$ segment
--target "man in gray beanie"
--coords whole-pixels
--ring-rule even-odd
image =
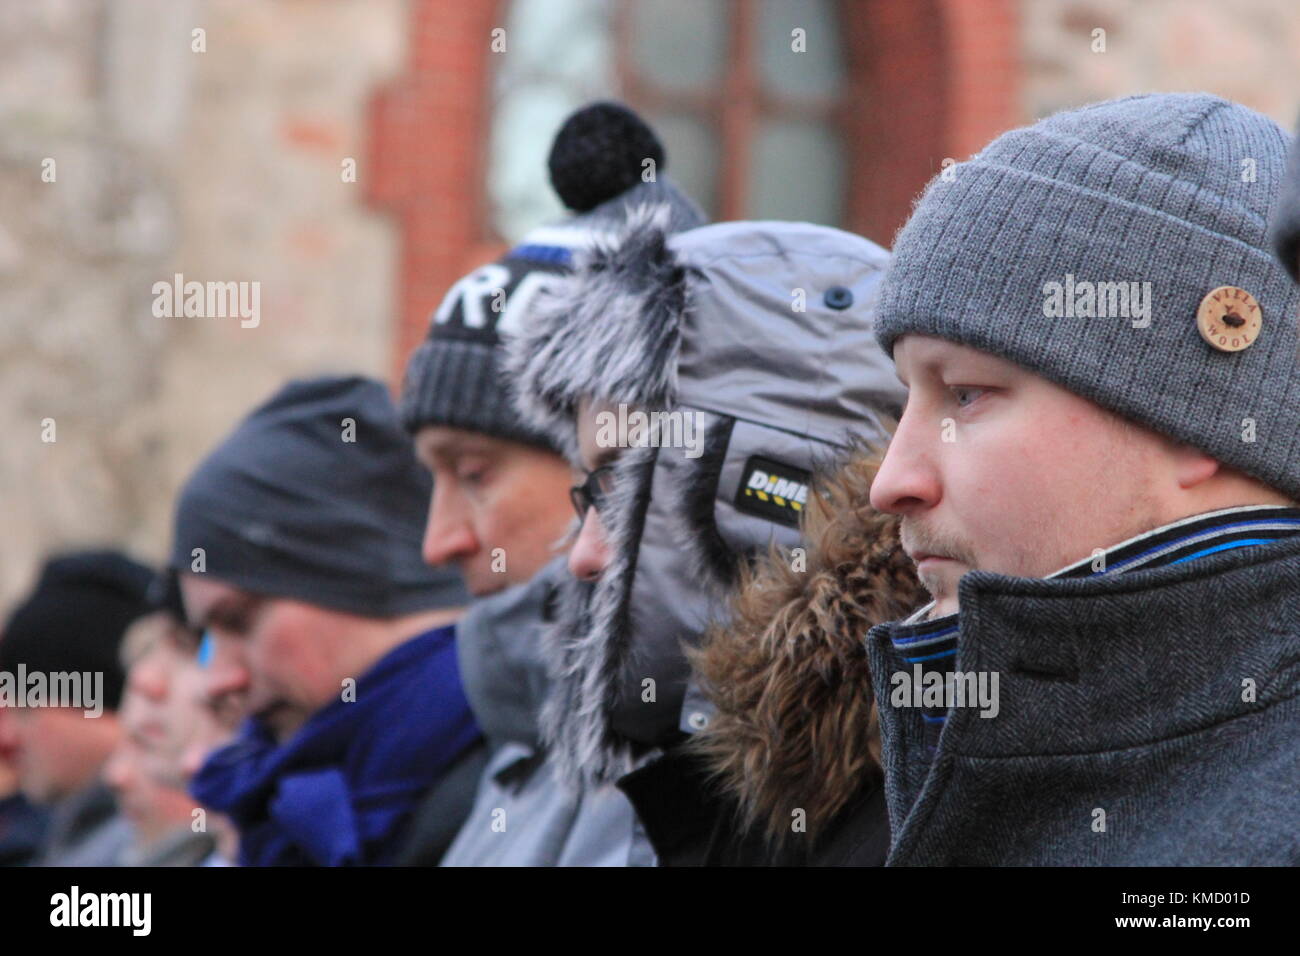
[[[392,862],[419,800],[469,754],[482,751],[481,737],[462,690],[456,659],[454,622],[468,598],[458,575],[422,564],[417,530],[430,489],[383,383],[359,377],[327,377],[291,382],[253,412],[207,457],[185,485],[177,505],[173,556],[189,621],[209,643],[209,696],[241,699],[250,717],[233,743],[212,753],[190,786],[200,803],[228,815],[239,829],[242,865],[366,865]],[[445,795],[444,814],[463,819],[473,795],[469,787]]]
[[[435,476],[423,556],[432,565],[456,564],[478,599],[462,623],[458,648],[468,696],[495,752],[481,780],[475,808],[442,861],[443,865],[622,865],[649,858],[628,800],[610,785],[569,791],[555,780],[553,760],[538,738],[537,713],[547,682],[539,638],[557,583],[566,576],[562,551],[573,516],[568,495],[572,472],[549,436],[527,425],[513,407],[513,384],[502,366],[503,338],[531,325],[539,293],[570,270],[574,254],[618,230],[631,210],[648,201],[665,204],[678,227],[702,223],[701,211],[665,176],[665,148],[638,115],[620,104],[599,101],[574,112],[558,130],[548,160],[552,186],[574,216],[534,230],[496,262],[476,270],[453,286],[433,315],[428,337],[409,362],[400,408],[421,460]],[[417,854],[402,862],[423,862]]]
[[[1300,369],[1297,365],[1297,290],[1269,247],[1266,229],[1284,172],[1288,138],[1275,122],[1209,94],[1135,96],[1066,112],[1002,136],[931,184],[898,238],[879,306],[878,335],[909,389],[909,402],[870,495],[878,509],[901,515],[901,538],[935,602],[910,619],[872,629],[867,644],[882,726],[892,865],[1274,865],[1300,862],[1300,672]]]

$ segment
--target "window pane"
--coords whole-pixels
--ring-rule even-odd
[[[520,81],[532,76],[562,78],[579,84],[608,86],[610,53],[610,0],[512,0],[506,18],[506,51],[492,54],[491,60],[496,61],[498,93],[502,84]]]
[[[719,143],[714,129],[696,117],[686,114],[655,113],[646,111],[646,119],[655,129],[665,146],[668,175],[711,216],[717,215],[716,175],[719,158]]]
[[[830,99],[838,95],[843,75],[842,39],[837,0],[759,0],[758,57],[763,88],[770,93],[785,97],[808,99]],[[791,33],[797,29],[804,31],[801,37],[802,53],[792,49],[797,40]]]
[[[516,242],[530,229],[566,215],[549,184],[546,160],[555,133],[568,114],[591,99],[608,98],[614,87],[612,61],[613,51],[608,0],[514,0],[505,19],[506,51],[492,54],[488,63],[495,69],[493,107],[486,179],[492,226],[507,242]]]
[[[632,65],[638,77],[665,91],[702,90],[722,83],[725,72],[728,36],[726,0],[634,0],[629,4]]]
[[[487,183],[493,209],[493,224],[501,236],[511,243],[517,241],[530,229],[564,215],[562,205],[549,185],[546,161],[551,141],[561,122],[581,102],[559,83],[545,83],[515,93],[499,102],[492,120],[491,158]]]
[[[842,145],[833,128],[823,123],[783,120],[766,120],[761,125],[754,145],[746,213],[751,217],[809,221],[834,226],[841,224],[844,180]]]

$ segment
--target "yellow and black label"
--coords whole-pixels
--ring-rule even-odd
[[[811,472],[757,455],[749,458],[743,470],[740,484],[734,504],[739,511],[791,526],[797,526],[808,497]]]

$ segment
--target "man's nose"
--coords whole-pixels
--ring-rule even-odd
[[[872,506],[879,511],[907,516],[936,506],[942,495],[941,481],[935,465],[935,451],[945,434],[942,422],[927,420],[909,406],[901,419],[872,485],[870,499]]]
[[[155,703],[161,702],[167,697],[168,687],[168,675],[165,667],[160,660],[158,652],[150,652],[129,670],[128,683],[132,691]]]
[[[593,581],[598,579],[607,565],[610,557],[606,533],[598,512],[593,507],[588,510],[579,534],[572,546],[568,558],[568,566],[571,573],[580,580]]]
[[[451,494],[441,491],[439,487],[435,487],[429,510],[422,546],[422,558],[429,566],[439,566],[465,559],[478,552],[480,546],[465,507],[459,506]]]

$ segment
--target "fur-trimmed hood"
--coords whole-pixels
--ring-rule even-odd
[[[615,245],[590,250],[572,275],[540,295],[536,321],[509,344],[520,413],[580,465],[575,419],[584,401],[653,416],[663,429],[595,441],[622,446],[614,459],[612,488],[600,513],[610,558],[595,583],[572,582],[562,589],[557,618],[546,639],[552,681],[541,727],[563,777],[575,782],[606,783],[631,770],[641,752],[675,744],[697,727],[682,722],[690,670],[683,650],[726,613],[727,596],[744,564],[773,546],[795,548],[811,475],[859,440],[882,442],[906,394],[874,338],[874,300],[889,254],[864,238],[823,226],[786,222],[734,222],[668,235],[660,212],[649,208],[630,219],[628,230]]]
[[[897,517],[874,511],[867,498],[881,458],[876,453],[861,448],[839,469],[821,481],[804,518],[806,569],[789,553],[774,549],[745,573],[732,601],[730,622],[709,629],[700,647],[689,654],[703,689],[717,709],[713,721],[690,741],[723,791],[738,802],[744,826],[760,828],[775,845],[790,835],[793,810],[805,810],[808,836],[814,837],[879,774],[879,732],[864,642],[868,629],[879,622],[900,619],[925,601],[925,595],[899,542]]]

